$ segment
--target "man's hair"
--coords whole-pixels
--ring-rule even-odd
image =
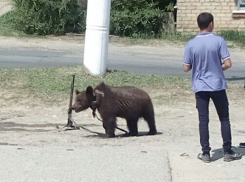
[[[199,14],[197,18],[198,28],[199,26],[200,30],[204,30],[204,29],[208,28],[209,24],[212,22],[213,22],[214,19],[212,14],[204,12],[204,13]]]

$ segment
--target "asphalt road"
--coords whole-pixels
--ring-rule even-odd
[[[169,50],[165,50],[166,54],[165,55],[163,50],[161,53],[162,57],[160,56],[142,54],[144,55],[136,54],[120,54],[119,55],[117,51],[113,51],[108,54],[108,69],[117,70],[123,70],[131,73],[148,74],[152,74],[170,76],[186,76],[191,77],[191,72],[185,73],[182,70],[182,66],[181,62],[182,58],[180,54],[181,53],[169,52]],[[54,51],[50,50],[41,50],[19,49],[8,49],[0,48],[0,68],[38,68],[51,67],[68,66],[83,65],[83,51],[79,52]],[[241,57],[239,52],[235,53],[232,53],[234,58],[236,61],[233,65],[232,69],[225,71],[225,75],[228,80],[245,80],[245,64],[244,60],[245,56]]]

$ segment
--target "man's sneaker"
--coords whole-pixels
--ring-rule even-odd
[[[245,141],[244,143],[240,143],[239,146],[241,148],[245,148]]]
[[[209,154],[199,153],[201,154],[198,154],[197,158],[201,160],[206,163],[212,162],[211,161],[211,159]]]
[[[231,150],[230,152],[225,152],[224,157],[224,161],[226,162],[230,162],[234,160],[238,160],[242,158],[242,155],[239,153],[237,153]]]

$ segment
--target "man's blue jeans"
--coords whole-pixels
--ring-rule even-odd
[[[209,142],[209,125],[208,127],[209,121],[209,104],[210,98],[212,99],[214,104],[221,123],[221,132],[223,140],[223,146],[224,152],[229,152],[231,149],[231,133],[229,115],[229,105],[225,89],[220,91],[216,91],[212,92],[204,91],[198,92],[195,94],[196,100],[196,107],[198,111],[199,121],[199,126],[200,142],[202,147],[202,151],[205,153],[210,151],[211,150]]]

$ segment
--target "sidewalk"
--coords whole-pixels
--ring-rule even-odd
[[[171,182],[171,176],[168,161],[168,155],[161,146],[154,149],[147,149],[147,153],[144,147],[128,147],[126,146],[122,148],[100,147],[81,147],[77,148],[65,147],[50,147],[4,146],[6,147],[0,146],[1,153],[0,158],[0,181],[3,182],[14,181],[39,182],[43,181],[50,182],[112,182]]]

